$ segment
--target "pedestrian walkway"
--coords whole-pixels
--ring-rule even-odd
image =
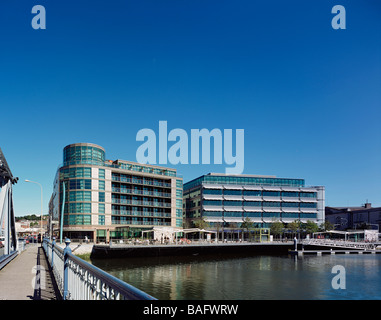
[[[56,288],[52,280],[51,274],[48,266],[43,248],[38,244],[31,244],[22,252],[0,271],[0,300],[56,300],[58,296],[56,292]]]

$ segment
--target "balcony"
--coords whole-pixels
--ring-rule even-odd
[[[122,193],[126,194],[137,195],[144,195],[158,197],[162,197],[171,198],[171,194],[169,193],[155,191],[141,190],[137,190],[124,188],[112,187],[112,192]]]
[[[122,199],[117,199],[113,198],[112,201],[113,204],[123,204],[134,205],[149,206],[160,207],[164,207],[168,208],[171,207],[171,203],[162,202],[144,201],[140,200]]]
[[[170,188],[171,187],[171,183],[156,181],[142,179],[134,178],[130,178],[117,176],[113,175],[112,177],[112,181],[116,181],[121,182],[135,184],[148,185],[153,186],[168,187]]]

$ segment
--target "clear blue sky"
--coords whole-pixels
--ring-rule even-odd
[[[304,178],[307,185],[325,185],[327,206],[359,206],[367,200],[375,206],[381,206],[381,2],[377,0],[294,0],[290,1],[222,0],[164,0],[56,1],[34,0],[23,1],[3,0],[0,13],[0,73],[1,147],[13,172],[20,180],[14,187],[14,203],[17,216],[40,212],[40,191],[39,186],[23,182],[27,179],[41,182],[44,192],[44,212],[47,212],[56,170],[62,162],[62,150],[68,143],[91,142],[105,147],[107,159],[136,160],[136,151],[140,143],[135,140],[138,129],[150,128],[158,132],[159,119],[168,121],[168,129],[181,128],[190,133],[190,129],[245,129],[245,173],[271,175],[288,178]],[[185,182],[208,172],[225,172],[225,165],[176,165]],[[47,30],[35,30],[31,28],[32,6],[45,5]],[[346,30],[333,30],[331,8],[339,3],[346,8]]]

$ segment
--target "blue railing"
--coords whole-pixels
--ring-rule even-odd
[[[65,240],[66,248],[63,249],[56,245],[54,239],[52,243],[49,239],[44,239],[43,246],[61,296],[65,300],[155,300],[157,299],[96,267],[71,253],[69,238]]]

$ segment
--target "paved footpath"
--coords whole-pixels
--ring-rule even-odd
[[[52,281],[47,262],[43,249],[39,244],[27,244],[27,249],[22,252],[2,269],[0,271],[0,300],[56,300],[57,296],[55,288]]]

